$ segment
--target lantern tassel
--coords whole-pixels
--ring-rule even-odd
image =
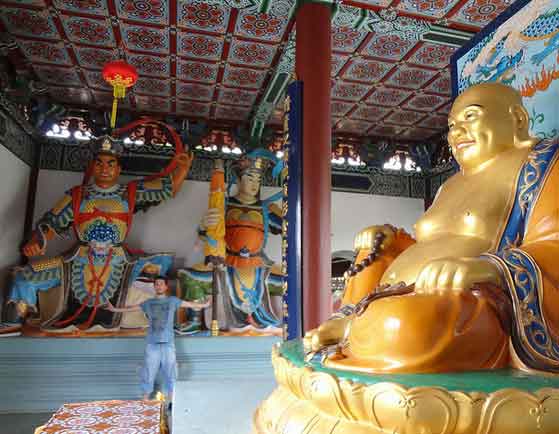
[[[110,123],[111,129],[114,129],[116,125],[116,119],[118,102],[118,98],[116,97],[115,96],[113,100],[112,109]]]
[[[111,129],[114,129],[116,125],[116,120],[118,101],[119,98],[124,98],[126,93],[126,90],[124,86],[118,84],[114,84],[116,85],[113,85],[113,100],[111,118]]]

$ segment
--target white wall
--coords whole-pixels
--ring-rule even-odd
[[[128,242],[131,247],[144,249],[149,252],[166,251],[176,252],[178,265],[198,263],[202,258],[202,252],[196,249],[196,228],[207,207],[209,183],[188,180],[175,198],[145,212],[136,214]],[[372,224],[390,223],[411,230],[413,224],[423,211],[423,200],[338,192],[333,192],[332,203],[332,251],[343,250],[352,250],[353,239],[357,231]],[[64,191],[81,182],[81,173],[41,170],[39,176],[39,181],[35,211],[35,221],[59,199]],[[267,252],[269,257],[279,263],[281,256],[281,237],[270,234]],[[48,254],[56,254],[71,246],[71,240],[55,240],[49,247]],[[279,190],[277,188],[263,188],[263,198]]]
[[[332,251],[347,250],[353,250],[353,241],[357,232],[368,226],[389,223],[397,227],[401,227],[413,234],[413,224],[424,213],[424,201],[420,199],[348,193],[334,191],[332,198]]]
[[[23,233],[24,219],[25,215],[30,167],[23,162],[3,146],[0,146],[0,276],[1,288],[4,288],[8,271],[10,267],[17,264],[20,258],[19,246],[22,241]],[[0,290],[0,299],[2,294]]]

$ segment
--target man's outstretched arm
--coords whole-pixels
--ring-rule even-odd
[[[110,301],[108,301],[103,307],[108,310],[115,313],[120,313],[131,312],[140,311],[141,309],[141,305],[139,304],[132,305],[119,308],[114,307]]]

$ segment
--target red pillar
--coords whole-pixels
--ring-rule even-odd
[[[296,18],[296,77],[303,82],[303,133],[302,160],[302,275],[303,327],[304,331],[315,328],[331,314],[331,222],[331,121],[330,98],[331,80],[330,76],[331,64],[331,6],[315,3],[306,3],[298,10]]]

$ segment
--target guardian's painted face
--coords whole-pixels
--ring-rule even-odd
[[[93,174],[94,180],[96,184],[104,188],[106,188],[116,184],[121,171],[121,167],[117,157],[110,155],[102,154],[97,156],[94,163]]]
[[[455,158],[462,168],[469,169],[474,169],[514,146],[514,129],[515,125],[510,106],[506,103],[499,101],[498,96],[473,87],[469,89],[457,98],[451,109],[448,120],[449,129],[448,140]]]
[[[260,188],[260,184],[261,180],[259,175],[255,173],[249,172],[244,174],[241,178],[239,188],[240,192],[245,195],[257,198]]]

